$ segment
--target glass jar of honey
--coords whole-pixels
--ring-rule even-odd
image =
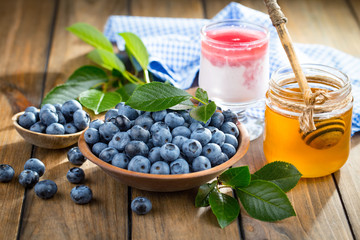
[[[270,80],[269,87],[266,96],[265,122],[264,141],[263,147],[265,156],[268,162],[283,161],[291,163],[302,173],[303,177],[308,178],[325,176],[334,172],[341,168],[348,158],[350,147],[352,111],[353,98],[351,94],[351,85],[348,76],[340,71],[331,67],[317,64],[305,64],[301,66],[313,94],[314,93],[320,91],[324,93],[324,99],[310,106],[305,104],[303,95],[300,90],[291,67],[283,67],[274,72]],[[315,125],[315,129],[307,132],[302,131],[299,121],[299,116],[311,106],[313,113],[312,118]]]

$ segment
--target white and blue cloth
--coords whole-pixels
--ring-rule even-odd
[[[199,70],[200,60],[200,29],[206,24],[212,21],[217,21],[225,19],[238,19],[267,27],[270,32],[270,73],[283,66],[289,65],[286,55],[282,47],[275,28],[273,27],[268,15],[246,7],[238,3],[230,3],[212,19],[194,19],[172,18],[145,17],[127,16],[110,16],[105,26],[104,34],[111,42],[115,42],[120,50],[124,50],[124,40],[117,34],[121,32],[133,32],[141,38],[145,45],[150,55],[150,62],[148,68],[151,73],[158,78],[165,81],[169,81],[175,86],[184,89],[190,88]],[[356,132],[360,131],[360,59],[332,48],[320,45],[306,44],[294,44],[298,57],[301,63],[316,63],[331,66],[340,70],[349,75],[352,82],[354,100],[352,130],[352,135]],[[263,110],[254,109],[249,111],[250,114],[263,118]]]

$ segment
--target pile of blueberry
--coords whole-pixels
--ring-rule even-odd
[[[205,170],[223,163],[235,155],[238,144],[239,131],[236,125],[237,118],[236,114],[230,111],[215,112],[206,124],[193,119],[190,115],[188,111],[179,111],[165,110],[157,112],[141,112],[128,106],[123,103],[119,103],[116,108],[108,111],[105,115],[105,123],[101,120],[95,120],[91,122],[84,136],[85,140],[92,150],[93,154],[102,160],[115,166],[137,172],[156,174],[183,174]]]
[[[45,104],[40,110],[33,106],[26,108],[25,112],[19,117],[18,122],[19,125],[25,128],[35,132],[42,133],[59,135],[66,134],[72,134],[77,132],[83,130],[89,126],[90,118],[88,114],[83,110],[81,105],[78,101],[74,100],[70,100],[62,104]]]

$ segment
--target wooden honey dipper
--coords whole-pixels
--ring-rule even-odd
[[[295,77],[303,96],[306,108],[301,114],[299,118],[301,136],[307,145],[317,149],[325,149],[336,145],[342,137],[345,131],[345,121],[341,118],[333,118],[316,121],[314,122],[313,116],[314,112],[313,104],[323,104],[327,99],[327,94],[323,91],[312,92],[309,86],[306,78],[301,68],[293,47],[290,35],[286,27],[287,18],[285,16],[282,12],[276,0],[264,0],[268,10],[271,20],[277,31],[283,47],[286,53],[294,73]]]

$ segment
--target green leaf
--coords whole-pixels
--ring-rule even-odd
[[[108,39],[98,30],[94,27],[88,24],[84,23],[76,23],[66,29],[78,37],[85,42],[95,47],[96,48],[105,50],[113,53],[113,49],[112,45]]]
[[[170,108],[170,109],[178,111],[182,110],[186,110],[189,109],[194,108],[194,106],[193,102],[189,99],[188,99],[184,101]]]
[[[289,191],[290,190],[294,187],[295,187],[302,175],[296,168],[296,167],[289,163],[277,161],[268,164],[256,172],[251,176],[252,180],[260,179],[262,180],[266,180],[272,182],[278,186],[285,192]]]
[[[240,207],[238,201],[232,197],[228,195],[221,193],[218,191],[212,191],[209,197],[209,201],[212,211],[217,218],[219,224],[221,228],[223,228],[230,224],[230,223],[236,219],[239,214],[240,210]]]
[[[95,115],[115,107],[120,101],[121,103],[121,96],[119,93],[115,92],[109,92],[105,93],[98,90],[92,89],[87,91],[80,94],[79,99],[80,103],[84,106],[94,111]]]
[[[199,106],[195,108],[190,111],[190,116],[196,120],[206,123],[215,112],[216,110],[216,105],[214,102],[210,102],[210,103],[205,105]]]
[[[208,101],[208,95],[206,91],[201,88],[197,88],[195,95],[195,97],[206,103],[208,103],[209,99]]]
[[[125,71],[125,67],[123,63],[115,54],[102,49],[94,49],[94,50],[90,52],[87,56],[88,58],[106,69],[107,69],[111,71],[114,69],[118,70],[119,72],[124,73]]]
[[[195,200],[195,206],[198,207],[204,207],[209,206],[209,196],[210,194],[214,189],[217,184],[217,181],[215,180],[211,183],[207,183],[200,186],[197,194]]]
[[[83,66],[79,68],[69,77],[69,78],[66,83],[80,83],[89,82],[88,86],[90,83],[91,82],[95,83],[92,86],[98,83],[105,82],[109,79],[106,73],[102,69],[95,66]]]
[[[149,65],[149,55],[145,46],[139,37],[133,33],[129,32],[122,32],[124,33],[119,33],[120,37],[121,35],[125,41],[125,44],[127,52],[131,54],[137,61],[139,63],[143,70],[147,69],[148,63]]]
[[[251,177],[248,166],[244,166],[240,167],[237,167],[228,169],[219,176],[219,180],[222,184],[230,186],[234,188],[239,187],[245,187],[249,185],[250,183]]]
[[[243,206],[249,215],[254,218],[264,221],[276,221],[284,219],[291,216],[296,216],[295,212],[289,200],[284,192],[276,185],[274,183],[262,180],[254,180],[246,187],[240,188],[236,188],[237,194]]]
[[[127,101],[132,94],[138,86],[137,84],[129,83],[127,84],[126,84],[122,87],[116,90],[116,92],[120,93],[122,97],[122,101]]]
[[[158,82],[151,82],[138,87],[131,96],[126,103],[126,104],[135,109],[152,112],[164,110],[176,105],[192,97],[190,94],[183,90],[177,88],[170,85]]]

